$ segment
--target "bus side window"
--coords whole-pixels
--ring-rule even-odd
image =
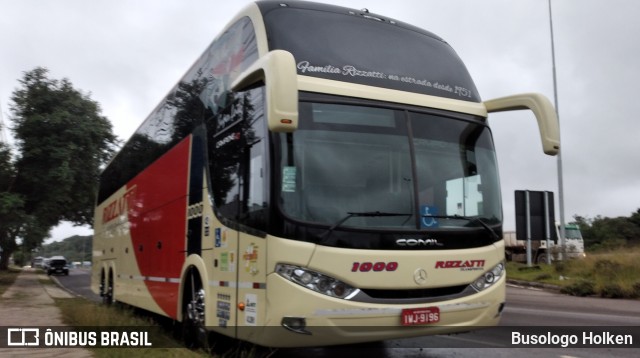
[[[248,95],[245,106],[243,106],[244,114],[247,122],[244,133],[244,150],[240,167],[242,178],[241,204],[239,219],[240,223],[248,228],[265,232],[268,214],[267,181],[267,124],[265,119],[264,92],[264,87],[259,87],[246,92]]]
[[[247,231],[252,230],[265,231],[267,214],[266,163],[267,130],[264,115],[264,91],[263,86],[246,91],[233,94],[231,104],[218,116],[218,122],[230,123],[227,127],[220,129],[216,134],[213,141],[210,145],[210,159],[213,163],[212,182],[216,211],[224,220],[241,225],[241,230]]]

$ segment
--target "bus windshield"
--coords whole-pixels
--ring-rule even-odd
[[[298,131],[288,134],[280,134],[280,182],[281,209],[286,216],[297,221],[311,224],[362,229],[415,231],[444,228],[479,227],[478,220],[493,225],[501,223],[500,195],[495,154],[489,128],[473,117],[448,117],[443,115],[423,113],[410,109],[403,109],[340,104],[301,102],[300,107],[300,122]]]

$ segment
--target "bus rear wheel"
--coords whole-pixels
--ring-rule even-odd
[[[106,278],[106,281],[104,275],[102,278],[103,281],[102,286],[102,300],[103,304],[107,305],[111,305],[114,301],[113,297],[113,276],[111,272],[110,271]]]
[[[205,325],[205,292],[198,274],[192,272],[187,279],[186,286],[183,298],[183,311],[182,334],[185,345],[189,348],[200,348],[209,349],[209,335]]]

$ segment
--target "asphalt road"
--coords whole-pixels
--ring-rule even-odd
[[[76,295],[95,302],[101,302],[100,296],[92,292],[90,287],[91,279],[91,270],[86,268],[74,268],[69,270],[69,276],[56,275],[50,276],[59,282],[66,289]]]
[[[287,349],[269,353],[273,357],[329,357],[333,358],[358,356],[377,357],[511,357],[515,356],[538,357],[637,357],[640,353],[639,348],[542,348],[534,346],[530,348],[515,348],[510,345],[512,332],[534,333],[549,332],[553,334],[579,334],[582,338],[582,331],[586,330],[599,334],[604,331],[622,334],[633,331],[636,347],[640,347],[640,300],[605,299],[590,297],[582,298],[563,295],[538,289],[519,287],[508,285],[507,290],[507,304],[499,327],[485,329],[468,333],[455,335],[424,337],[400,340],[391,340],[380,343],[324,348]],[[90,291],[90,270],[75,269],[70,271],[69,276],[55,276],[64,287],[80,296],[96,301],[101,299]]]

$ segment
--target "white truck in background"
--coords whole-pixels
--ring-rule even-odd
[[[531,241],[532,262],[537,263],[547,263],[547,257],[551,254],[551,260],[558,260],[562,251],[560,236],[560,226],[557,222],[555,226],[557,241],[551,240],[548,248],[546,240],[538,241]],[[505,256],[508,261],[522,262],[527,263],[526,247],[527,243],[526,238],[517,238],[515,231],[503,232],[505,244]],[[586,256],[584,249],[584,242],[578,225],[567,224],[565,227],[565,237],[566,253],[568,258],[581,258]]]

